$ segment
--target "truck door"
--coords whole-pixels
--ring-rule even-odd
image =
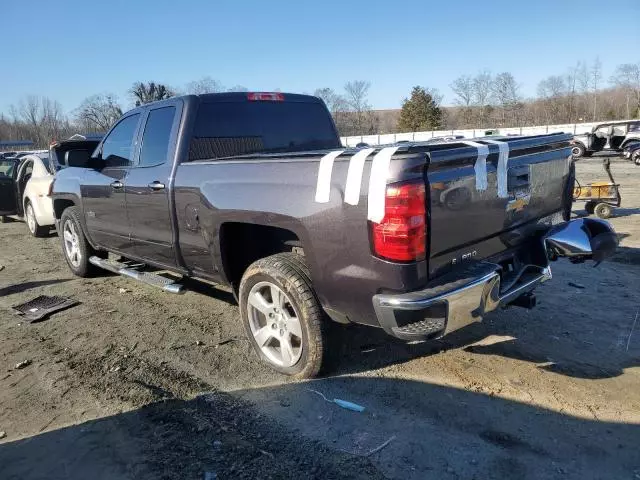
[[[131,169],[125,182],[127,209],[133,247],[136,256],[169,266],[175,265],[176,261],[173,243],[173,234],[169,198],[169,184],[182,103],[178,101],[172,104],[150,109],[143,123],[139,160]]]
[[[0,215],[3,216],[17,214],[17,189],[14,177],[16,164],[14,160],[0,160]]]
[[[130,238],[129,223],[127,219],[124,185],[125,180],[135,156],[139,124],[142,114],[135,113],[120,120],[112,129],[105,138],[98,152],[99,157],[95,159],[96,168],[87,169],[83,174],[81,189],[84,217],[92,240],[99,245],[125,254],[131,252],[132,248]]]

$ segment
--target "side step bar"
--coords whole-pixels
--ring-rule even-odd
[[[89,262],[94,265],[109,271],[138,280],[152,286],[160,288],[165,291],[170,293],[179,294],[184,293],[184,289],[183,285],[175,282],[175,281],[153,273],[145,272],[141,272],[129,267],[125,264],[120,262],[103,259],[96,256],[89,257]]]

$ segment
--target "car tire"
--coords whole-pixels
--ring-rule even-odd
[[[603,219],[607,219],[611,217],[613,213],[613,207],[608,204],[604,203],[600,203],[595,206],[594,211],[595,215],[600,218]]]
[[[25,220],[29,231],[32,236],[37,237],[45,237],[49,233],[50,229],[39,225],[36,218],[32,203],[26,199],[24,208],[25,216]]]
[[[80,215],[77,207],[73,206],[65,209],[61,216],[58,233],[62,244],[63,254],[68,265],[71,270],[76,276],[83,277],[88,277],[94,275],[99,269],[89,262],[89,258],[97,253],[89,243],[84,234],[80,220]]]
[[[576,160],[586,155],[586,150],[584,146],[580,143],[576,143],[571,145],[571,154],[573,159]]]
[[[3,216],[5,215],[1,216],[0,217],[0,223],[10,223],[11,219],[7,216]]]
[[[309,270],[302,256],[294,253],[280,253],[256,261],[247,268],[240,283],[239,298],[241,318],[249,341],[259,357],[273,369],[283,374],[299,378],[314,378],[321,370],[326,354],[329,321],[321,306],[313,288]]]
[[[640,150],[639,150],[635,152],[634,153],[631,158],[631,159],[636,166],[640,166]]]
[[[595,209],[596,205],[596,202],[592,201],[588,201],[585,205],[585,209],[587,212],[587,213],[591,215],[594,214]]]

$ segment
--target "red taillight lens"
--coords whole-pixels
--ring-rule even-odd
[[[247,94],[247,98],[251,101],[284,101],[284,94],[276,92],[274,93],[256,92],[252,92]]]
[[[408,184],[388,186],[386,190],[385,209],[385,215],[381,223],[371,222],[373,250],[376,256],[393,261],[415,261],[424,259],[426,254],[426,212],[425,187],[423,183],[412,183]]]

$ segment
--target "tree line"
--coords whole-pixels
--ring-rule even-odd
[[[340,92],[328,87],[316,89],[313,94],[325,102],[342,136],[468,128],[511,127],[585,122],[626,118],[640,118],[640,62],[618,65],[613,75],[607,81],[603,78],[601,62],[597,57],[592,63],[579,62],[563,74],[552,75],[540,81],[535,98],[525,98],[521,92],[521,85],[510,72],[493,73],[486,71],[457,78],[449,85],[455,97],[453,106],[442,106],[443,95],[436,89],[420,86],[414,87],[399,110],[374,111],[369,101],[370,82],[363,80],[348,81]],[[46,148],[51,140],[65,138],[75,133],[105,132],[122,115],[124,107],[117,96],[112,94],[96,94],[87,98],[69,115],[65,115],[61,103],[45,97],[28,96],[11,106],[7,114],[0,113],[0,140],[32,140],[37,147]],[[175,88],[156,82],[135,82],[128,92],[129,101],[136,106],[180,94],[197,94],[248,90],[244,86],[238,85],[228,88],[210,76],[188,83],[182,88]]]

